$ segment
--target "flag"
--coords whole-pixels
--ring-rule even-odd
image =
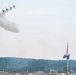
[[[66,54],[62,57],[65,58],[69,59],[70,55],[71,54]]]
[[[68,42],[67,45],[66,54],[62,57],[65,58],[69,59],[70,55],[68,52]]]

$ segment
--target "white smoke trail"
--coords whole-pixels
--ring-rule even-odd
[[[17,25],[14,23],[7,21],[4,16],[6,12],[2,12],[4,13],[0,13],[0,26],[9,31],[10,31],[14,32],[19,33],[19,29]]]

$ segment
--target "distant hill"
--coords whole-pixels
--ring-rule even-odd
[[[49,60],[37,59],[33,59],[19,58],[14,58],[6,57],[4,58],[0,58],[0,71],[13,72],[18,72],[22,73],[29,72],[42,71],[46,72],[47,74],[51,69],[55,69],[57,72],[61,73],[59,72],[66,72],[66,60]],[[69,70],[71,70],[76,71],[76,60],[69,60]]]

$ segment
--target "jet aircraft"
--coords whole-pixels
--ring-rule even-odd
[[[2,9],[3,14],[4,12],[6,11]]]
[[[13,8],[15,8],[15,6],[13,4]]]
[[[8,11],[8,8],[6,8],[6,11]]]
[[[9,6],[10,10],[11,9],[13,8]]]

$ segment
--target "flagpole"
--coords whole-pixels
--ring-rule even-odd
[[[69,65],[68,62],[68,58],[67,61],[67,75],[68,75],[68,69]]]
[[[67,55],[67,75],[68,75],[69,65],[69,61],[68,63],[69,59]],[[69,56],[68,49],[68,44],[67,42],[67,47],[66,54],[68,54]]]
[[[63,57],[63,58],[67,58],[66,63],[66,72],[67,70],[66,74],[68,75],[69,65],[69,61],[68,63],[70,55],[68,52],[68,42],[67,44],[67,48],[66,53]]]

